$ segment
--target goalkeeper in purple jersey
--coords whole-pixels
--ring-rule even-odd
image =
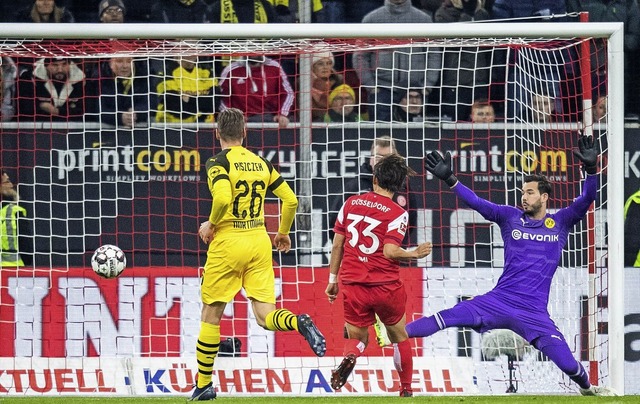
[[[550,317],[547,308],[551,282],[558,266],[570,231],[584,216],[596,197],[598,149],[592,137],[582,136],[579,141],[579,150],[573,152],[582,163],[587,175],[582,193],[573,203],[553,214],[547,213],[547,203],[551,193],[551,186],[546,177],[539,175],[525,175],[522,190],[522,209],[510,206],[495,204],[478,197],[475,193],[458,181],[451,169],[451,156],[448,152],[444,157],[436,150],[425,157],[425,169],[451,187],[457,196],[486,219],[498,223],[504,243],[504,269],[495,287],[487,293],[459,303],[453,307],[409,323],[406,327],[409,337],[427,337],[448,327],[470,327],[480,333],[495,329],[510,329],[521,336],[550,359],[579,386],[582,395],[617,395],[612,389],[592,385],[584,368],[574,357],[564,337]]]

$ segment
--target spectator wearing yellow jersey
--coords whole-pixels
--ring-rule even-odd
[[[212,70],[199,64],[197,56],[181,56],[178,60],[178,66],[170,65],[164,80],[157,85],[158,99],[158,110],[156,116],[156,122],[178,123],[213,122],[215,109],[214,94],[214,89],[217,84],[217,79],[213,77]]]

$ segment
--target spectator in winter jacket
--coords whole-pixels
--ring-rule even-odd
[[[150,22],[161,23],[209,23],[209,13],[207,4],[202,0],[159,0],[152,6],[150,14]]]
[[[14,18],[14,22],[46,23],[71,23],[75,22],[75,18],[71,12],[61,5],[57,5],[55,0],[34,0],[32,5],[18,11]]]
[[[518,18],[539,17],[547,17],[553,15],[559,16],[564,14],[567,10],[565,0],[495,0],[492,9],[492,18],[503,20]]]
[[[366,89],[368,102],[372,103],[369,107],[369,116],[371,120],[384,121],[390,121],[392,116],[392,102],[397,96],[411,88],[421,88],[426,96],[432,91],[439,79],[442,57],[441,50],[437,48],[414,48],[396,48],[388,50],[368,51],[360,51],[353,54],[353,65],[359,77],[362,87]],[[363,18],[362,23],[379,23],[418,24],[433,23],[432,18],[424,12],[412,6],[410,0],[385,0],[385,5],[373,11]]]
[[[83,121],[85,112],[92,112],[92,103],[96,97],[86,91],[85,73],[71,60],[58,57],[56,58],[46,58],[37,60],[34,66],[31,79],[20,78],[18,95],[19,105],[19,116],[21,120],[31,118],[42,121]]]
[[[237,108],[243,111],[247,117],[249,122],[277,122],[280,128],[285,128],[289,123],[289,115],[294,102],[294,92],[285,73],[280,64],[276,61],[264,56],[250,56],[237,61],[233,62],[222,71],[219,82],[221,101],[220,107],[224,110],[229,107]]]
[[[398,97],[401,97],[396,105],[394,105],[393,116],[393,121],[398,122],[422,122],[425,120],[424,107],[425,104],[424,95],[421,89],[411,89]]]
[[[11,57],[3,56],[1,60],[0,71],[0,122],[4,122],[11,121],[15,114],[15,101],[16,85],[17,71],[16,66]]]
[[[99,86],[100,102],[100,118],[102,122],[120,127],[131,128],[138,123],[145,123],[149,121],[149,113],[151,106],[149,88],[149,79],[145,62],[136,62],[130,57],[113,57],[106,62],[102,63],[98,74],[94,75]]]
[[[588,12],[589,22],[624,22],[624,72],[625,94],[625,114],[640,116],[640,79],[637,74],[640,67],[640,7],[637,0],[566,0],[567,12]],[[605,44],[603,41],[592,41],[591,51],[592,85],[606,87],[606,64],[607,60]],[[598,95],[607,95],[604,91]]]
[[[322,121],[329,108],[328,95],[335,86],[342,84],[342,77],[337,74],[334,69],[334,58],[331,52],[315,53],[312,58],[312,68],[311,75],[312,85],[311,89],[312,99],[312,121]]]
[[[506,83],[504,96],[495,92],[500,88],[492,89],[491,100],[505,99],[504,115],[507,120],[511,121],[519,119],[528,113],[527,108],[532,102],[530,94],[543,87],[548,94],[553,97],[556,104],[552,107],[561,115],[563,110],[562,99],[570,100],[577,104],[576,100],[571,98],[577,94],[571,94],[561,82],[571,82],[575,77],[577,66],[569,61],[580,60],[570,47],[558,50],[532,48],[515,49],[509,52],[508,61],[506,53],[502,50],[495,50],[493,65],[493,83]],[[565,14],[567,10],[564,0],[495,0],[492,9],[492,18],[509,22],[535,22],[556,23],[566,20]],[[532,59],[541,65],[533,74],[528,71]],[[568,119],[571,115],[568,110],[563,116]],[[500,66],[509,66],[508,70]],[[478,94],[483,97],[487,95]]]
[[[470,113],[473,100],[477,98],[488,98],[488,92],[491,68],[492,48],[468,47],[445,47],[443,53],[443,65],[441,83],[441,108],[440,115],[447,120],[455,121],[466,120]],[[490,17],[488,12],[482,6],[483,0],[445,0],[435,13],[435,23],[466,22],[488,20]]]

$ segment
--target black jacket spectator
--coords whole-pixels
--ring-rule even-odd
[[[0,122],[4,122],[11,121],[15,114],[15,100],[17,72],[17,68],[13,60],[7,56],[3,56],[0,60],[1,64],[0,67]]]
[[[152,105],[149,90],[148,70],[145,62],[141,61],[135,62],[129,57],[113,58],[101,64],[99,72],[94,76],[97,80],[100,103],[100,122],[118,126],[131,127],[137,123],[150,122],[150,109]]]
[[[39,6],[34,0],[33,5],[22,9],[15,14],[14,21],[15,22],[46,23],[74,23],[75,19],[72,13],[67,9],[59,5],[54,1],[52,4],[46,3]]]
[[[488,98],[492,55],[491,50],[475,47],[445,47],[443,55],[443,66],[441,80],[441,116],[449,118],[454,121],[468,120],[474,98]],[[445,0],[435,13],[435,23],[450,23],[488,20],[491,15],[475,0],[462,2],[462,8],[458,8],[453,4],[459,4],[450,0]]]
[[[92,112],[91,104],[94,97],[90,97],[85,90],[85,74],[75,63],[63,58],[40,59],[35,63],[31,78],[21,75],[18,87],[19,112],[18,116],[20,120],[34,119],[42,121],[83,121],[85,112]]]
[[[208,7],[203,0],[158,0],[152,7],[150,15],[150,22],[161,23],[209,23]]]

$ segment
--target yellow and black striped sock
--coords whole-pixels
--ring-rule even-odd
[[[273,331],[289,331],[298,330],[298,325],[297,316],[293,314],[293,313],[286,309],[277,309],[267,314],[265,320],[267,329]]]
[[[204,387],[211,382],[214,360],[218,353],[220,342],[220,326],[202,322],[196,346],[196,357],[198,365],[198,377],[197,384],[199,388]]]

